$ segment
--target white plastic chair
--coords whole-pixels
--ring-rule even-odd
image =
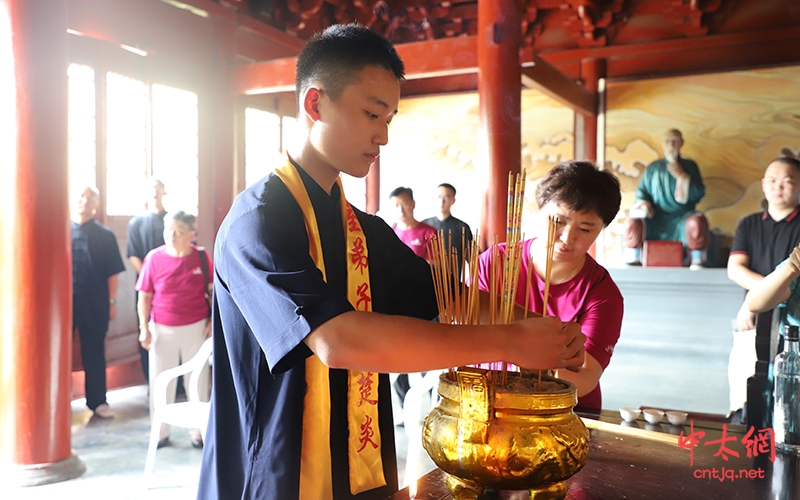
[[[147,487],[149,489],[158,444],[161,425],[165,424],[187,428],[199,428],[204,440],[208,421],[210,408],[210,403],[200,401],[198,386],[201,372],[210,359],[213,343],[210,337],[203,344],[195,356],[187,362],[158,374],[156,378],[152,392],[154,409],[152,418],[151,433],[144,473]],[[171,380],[191,372],[192,374],[188,389],[190,401],[167,404],[167,389]]]

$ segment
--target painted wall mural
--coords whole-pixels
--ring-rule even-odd
[[[634,199],[639,177],[648,163],[663,156],[660,140],[667,129],[676,128],[683,132],[685,144],[681,154],[698,162],[706,186],[706,195],[697,208],[705,212],[712,228],[722,245],[729,245],[739,219],[743,216],[760,210],[762,195],[760,183],[764,170],[771,160],[784,154],[796,154],[800,148],[800,66],[631,82],[610,83],[608,87],[607,106],[606,168],[612,169],[620,178],[623,191],[623,207],[617,220],[624,219]],[[617,226],[609,230],[615,247],[621,247]],[[612,263],[617,252],[609,252],[607,262]]]

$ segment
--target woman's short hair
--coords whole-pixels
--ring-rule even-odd
[[[598,170],[592,162],[586,161],[569,161],[560,162],[547,172],[536,187],[536,198],[539,208],[552,201],[559,203],[574,211],[594,211],[600,216],[605,226],[611,223],[618,213],[621,202],[620,182],[611,172]]]
[[[190,231],[194,231],[196,223],[196,216],[192,214],[187,213],[181,210],[176,211],[172,211],[168,212],[165,216],[165,226],[168,226],[169,222],[175,221],[182,223],[187,226]]]
[[[316,80],[334,100],[339,97],[347,86],[355,82],[361,70],[368,66],[379,66],[391,71],[400,83],[404,80],[405,67],[391,42],[382,36],[359,24],[333,25],[320,34],[316,34],[308,41],[297,60],[296,69],[296,89],[297,109],[301,110],[300,101],[305,92]]]

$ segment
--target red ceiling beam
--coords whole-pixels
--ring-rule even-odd
[[[616,81],[707,73],[714,73],[763,67],[769,67],[800,64],[800,40],[791,44],[772,42],[751,43],[735,47],[710,47],[694,51],[691,55],[684,53],[673,53],[652,55],[646,58],[623,58],[608,60],[607,65],[609,77]]]
[[[477,73],[473,73],[429,78],[412,80],[408,80],[401,86],[401,97],[407,97],[420,96],[425,95],[473,92],[477,90],[478,82],[478,77]]]
[[[235,93],[249,95],[295,91],[295,76],[296,56],[269,61],[238,66],[234,68],[233,83]]]
[[[478,58],[477,53],[477,40],[475,36],[466,37],[444,38],[431,41],[401,44],[394,46],[406,66],[406,79],[411,80],[454,75],[477,73]]]
[[[608,61],[607,78],[612,80],[635,79],[727,71],[751,67],[796,64],[800,63],[800,27],[782,28],[722,35],[713,35],[637,44],[631,44],[585,49],[568,50],[538,54],[568,76],[575,76],[580,60],[590,58],[604,59]]]
[[[457,37],[425,42],[419,42],[397,45],[396,50],[405,63],[407,80],[412,80],[473,73],[477,73],[477,46],[475,37]],[[252,94],[282,92],[294,89],[296,57],[291,57],[239,66],[235,70],[235,93]]]
[[[455,78],[459,83],[458,88],[463,89],[463,82],[478,81],[466,76],[477,74],[477,37],[457,37],[396,45],[396,50],[406,65],[406,79],[413,89],[413,82],[418,80],[435,79],[442,82],[445,76]],[[595,96],[557,70],[554,66],[543,60],[535,57],[531,50],[522,50],[520,56],[523,66],[523,83],[527,87],[534,87],[544,92],[565,105],[592,115],[596,114]],[[236,93],[253,94],[282,92],[294,90],[296,57],[238,66],[235,70],[234,83]],[[424,89],[431,86],[419,86]]]

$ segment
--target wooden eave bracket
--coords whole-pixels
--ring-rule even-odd
[[[529,62],[523,62],[521,70],[522,76],[522,85],[526,88],[536,89],[568,107],[592,117],[597,116],[597,95],[571,79],[555,67],[536,55],[532,55]]]

